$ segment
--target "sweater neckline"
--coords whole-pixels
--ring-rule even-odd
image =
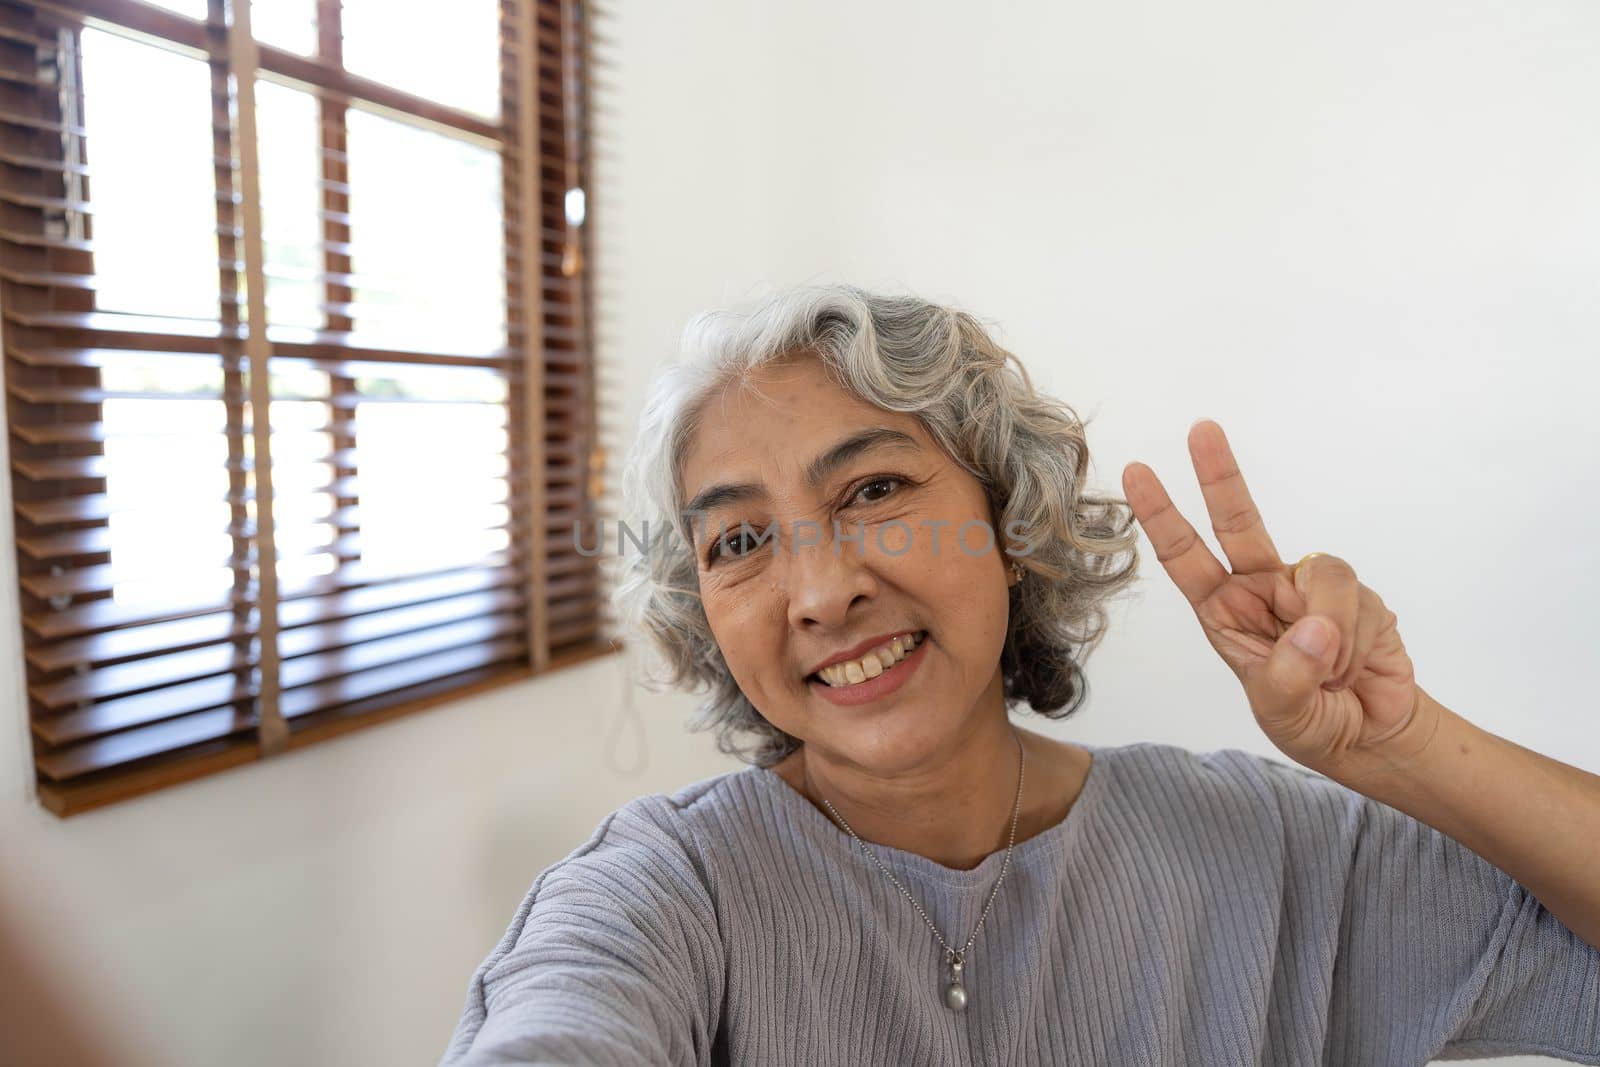
[[[1064,819],[1012,847],[1011,866],[1032,866],[1059,853],[1080,835],[1106,787],[1109,770],[1105,765],[1109,748],[1073,741],[1091,754],[1091,763],[1076,799]],[[965,870],[947,867],[920,854],[869,841],[864,844],[893,871],[921,880],[956,887],[989,887],[1004,865],[1004,847],[986,856],[977,866]],[[810,826],[813,833],[825,836],[838,849],[861,854],[857,841],[772,770],[754,766],[743,772],[777,795],[781,804],[794,813],[794,817]],[[861,856],[862,861],[870,864],[870,858]]]

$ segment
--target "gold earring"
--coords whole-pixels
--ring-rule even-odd
[[[1020,583],[1023,579],[1025,574],[1024,570],[1019,563],[1013,561],[1011,565],[1011,571],[1016,583]]]

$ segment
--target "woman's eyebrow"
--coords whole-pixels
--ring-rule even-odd
[[[806,478],[808,486],[815,489],[840,468],[868,452],[884,450],[922,451],[916,440],[904,432],[888,427],[871,427],[856,432],[831,446],[807,465]],[[686,515],[705,513],[737,503],[766,496],[765,487],[759,483],[742,482],[738,483],[720,483],[700,490],[684,509]]]
[[[837,443],[811,462],[807,469],[806,481],[809,487],[815,489],[840,468],[869,451],[900,450],[919,452],[920,448],[915,440],[904,432],[886,427],[872,427],[857,432]]]

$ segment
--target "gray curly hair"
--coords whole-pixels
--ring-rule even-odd
[[[1016,558],[1032,576],[1012,587],[1001,669],[1008,710],[1023,702],[1048,718],[1061,719],[1079,708],[1088,694],[1082,664],[1106,631],[1108,602],[1137,578],[1138,537],[1131,509],[1119,498],[1090,494],[1084,483],[1089,461],[1084,424],[1070,407],[1037,392],[1020,362],[967,313],[909,296],[876,295],[850,285],[800,287],[778,292],[748,311],[705,312],[691,320],[683,335],[683,357],[655,380],[623,473],[625,514],[647,522],[649,550],[621,556],[614,599],[622,622],[646,636],[665,660],[665,674],[645,674],[644,686],[709,692],[689,728],[716,731],[718,750],[763,767],[772,766],[802,743],[767,721],[742,693],[727,666],[703,610],[681,482],[682,464],[709,397],[761,367],[803,350],[819,356],[830,377],[848,392],[882,409],[913,414],[951,458],[983,484],[992,514],[1006,530],[1027,530],[1031,552]]]

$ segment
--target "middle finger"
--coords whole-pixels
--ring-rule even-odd
[[[1191,427],[1188,440],[1192,460],[1214,532],[1235,574],[1278,571],[1282,566],[1280,553],[1276,549],[1246,484],[1222,427],[1213,419],[1200,419]]]

